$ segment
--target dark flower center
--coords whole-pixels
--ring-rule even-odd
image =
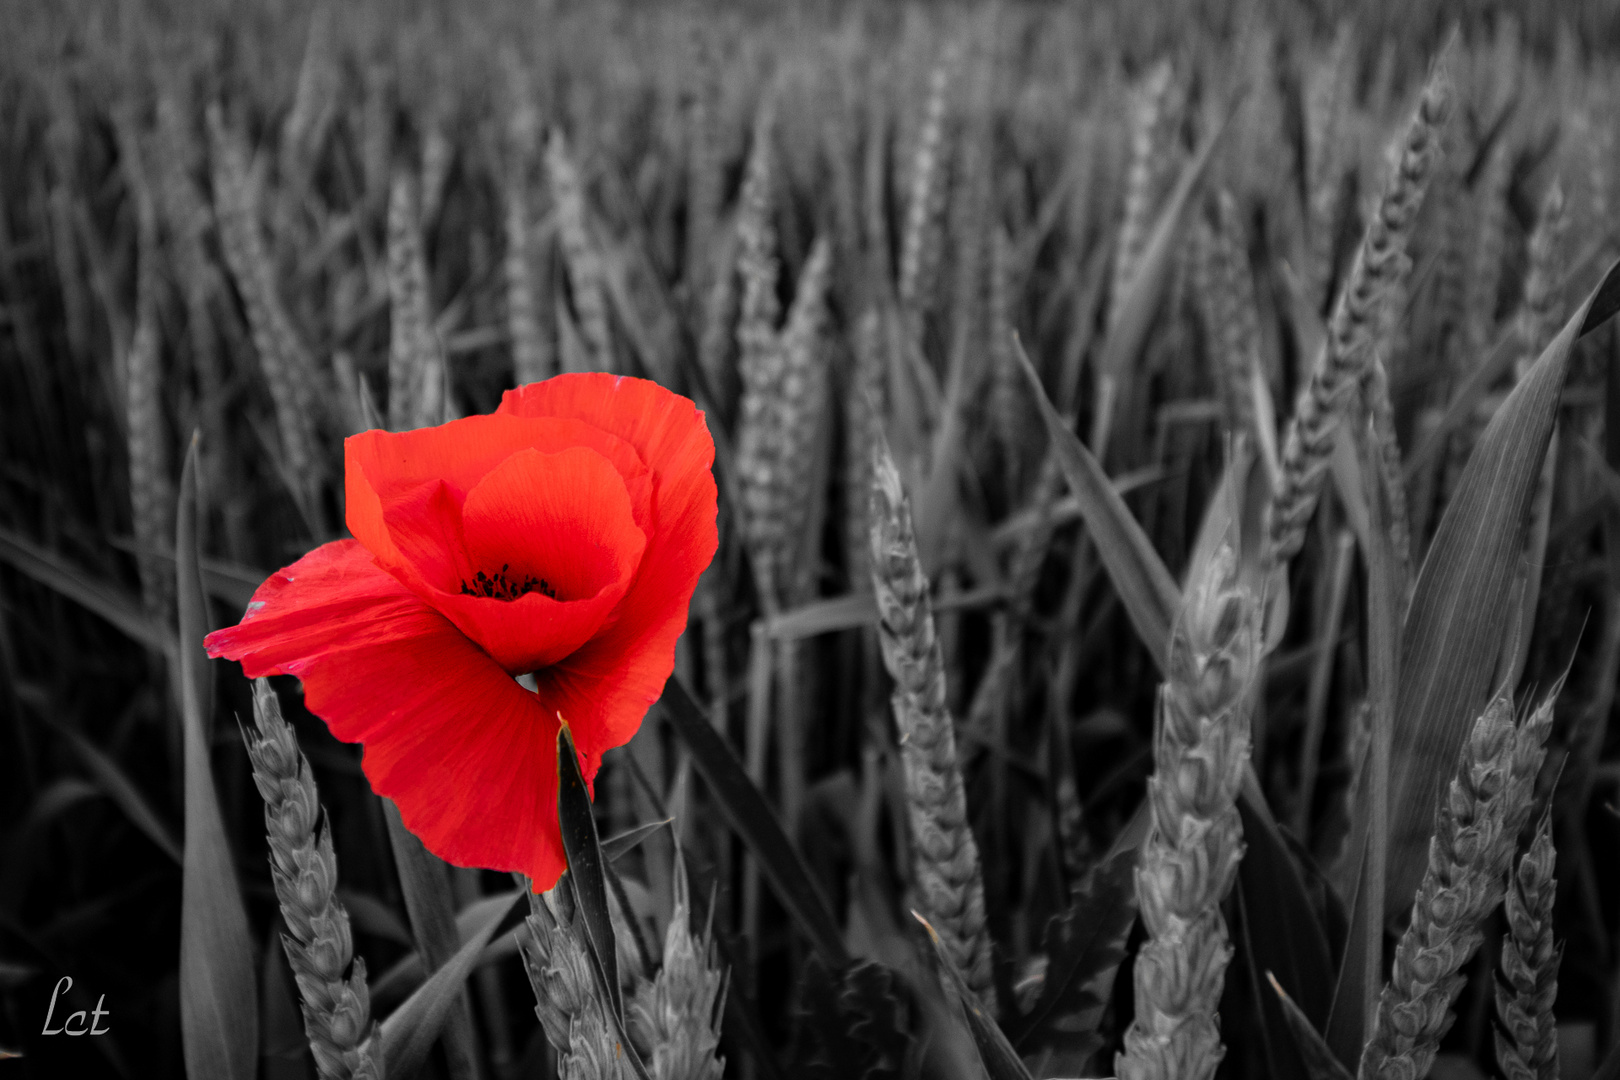
[[[493,576],[479,570],[472,582],[462,580],[460,594],[510,601],[532,592],[538,591],[551,598],[556,599],[556,592],[545,579],[526,574],[519,582],[508,578],[509,564],[504,564]]]

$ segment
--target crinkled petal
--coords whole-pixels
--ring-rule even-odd
[[[309,709],[324,720],[337,738],[364,744],[363,768],[374,790],[398,803],[405,824],[434,853],[454,864],[525,872],[541,890],[554,884],[565,864],[556,815],[556,709],[518,684],[460,631],[387,572],[355,540],[327,544],[271,577],[256,593],[242,624],[208,635],[209,654],[240,660],[249,677],[283,673],[301,677]]]
[[[629,494],[614,464],[592,449],[576,447],[553,454],[526,449],[511,455],[476,484],[458,510],[439,497],[425,513],[415,503],[385,508],[385,524],[410,566],[396,575],[513,675],[559,663],[595,635],[634,584],[647,538],[635,522]],[[478,573],[521,595],[508,599],[490,595],[473,576]],[[420,557],[411,554],[419,548],[431,549],[440,540],[453,544],[452,550]],[[441,515],[454,515],[454,524],[441,523]]]
[[[497,415],[577,417],[630,443],[656,475],[654,518],[638,577],[607,625],[578,651],[556,666],[537,673],[542,695],[559,704],[574,733],[578,747],[593,770],[605,750],[628,742],[673,669],[675,644],[687,621],[689,601],[699,577],[717,549],[716,489],[711,469],[715,449],[702,412],[689,400],[646,380],[595,373],[560,376],[506,393]]]
[[[637,524],[646,529],[652,490],[652,477],[636,447],[611,431],[567,416],[525,417],[498,414],[470,416],[440,426],[398,433],[371,430],[345,440],[345,483],[346,521],[351,533],[387,567],[394,569],[402,559],[384,523],[384,506],[426,483],[442,482],[455,505],[493,468],[518,451],[531,448],[550,454],[581,445],[599,452],[616,466],[625,482]]]

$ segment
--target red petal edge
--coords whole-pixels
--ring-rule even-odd
[[[531,877],[537,892],[552,887],[565,866],[556,812],[556,711],[522,687],[453,626],[377,565],[358,541],[346,540],[324,545],[270,578],[256,593],[241,624],[210,634],[205,643],[211,656],[240,660],[248,677],[291,673],[303,681],[308,706],[341,740],[364,743],[363,768],[375,791],[396,801],[406,825],[433,853],[457,865],[521,871]],[[585,760],[585,775],[593,778],[597,763]]]
[[[581,649],[559,664],[536,673],[541,697],[558,707],[569,724],[591,776],[605,751],[629,741],[673,670],[675,643],[687,622],[689,603],[699,577],[712,560],[718,546],[716,485],[711,471],[715,449],[702,412],[689,400],[647,380],[601,373],[567,374],[506,392],[496,415],[575,418],[620,438],[637,450],[655,478],[654,518],[637,581],[607,625]]]

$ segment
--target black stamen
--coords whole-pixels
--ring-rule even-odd
[[[501,570],[491,576],[478,570],[472,583],[462,580],[460,594],[510,601],[532,592],[538,591],[551,598],[557,598],[554,589],[545,579],[527,575],[519,582],[508,581],[507,574],[510,568],[510,563],[502,565]]]

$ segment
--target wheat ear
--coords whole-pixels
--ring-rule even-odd
[[[1500,695],[1479,716],[1461,750],[1456,774],[1438,808],[1426,872],[1416,894],[1410,923],[1398,944],[1392,973],[1380,996],[1376,1026],[1360,1060],[1359,1080],[1413,1080],[1428,1075],[1441,1039],[1454,1020],[1451,1008],[1467,979],[1461,972],[1483,941],[1483,921],[1502,899],[1504,879],[1516,847],[1516,839],[1529,814],[1552,715],[1551,696],[1521,725],[1514,725],[1512,701]]]
[[[1252,272],[1249,264],[1244,227],[1234,197],[1224,188],[1218,195],[1216,225],[1202,231],[1202,256],[1194,265],[1195,278],[1215,356],[1217,372],[1231,432],[1251,437],[1267,454],[1268,474],[1276,474],[1275,431],[1262,431],[1255,404],[1255,382],[1263,378],[1260,368],[1260,325]]]
[[[395,68],[382,55],[375,55],[367,63],[362,78],[362,100],[360,108],[360,145],[358,149],[365,184],[372,193],[385,193],[388,187],[394,150],[394,136],[396,113],[398,106]]]
[[[1348,408],[1348,399],[1371,364],[1381,363],[1376,351],[1381,308],[1388,289],[1406,271],[1405,247],[1439,154],[1441,131],[1451,109],[1451,85],[1443,63],[1436,62],[1400,146],[1398,158],[1365,231],[1348,278],[1336,301],[1324,342],[1306,387],[1302,390],[1286,435],[1280,473],[1269,510],[1271,551],[1276,560],[1287,561],[1300,549],[1325,479],[1335,437]]]
[[[727,985],[727,973],[718,963],[711,935],[692,932],[688,881],[684,861],[677,855],[673,878],[675,903],[665,938],[662,966],[656,977],[641,984],[626,1007],[631,1034],[645,1047],[647,1068],[653,1080],[721,1080],[725,1059],[718,1054],[721,1018]]]
[[[1160,60],[1149,69],[1135,89],[1130,131],[1131,153],[1126,179],[1124,210],[1112,269],[1108,322],[1112,324],[1135,276],[1153,223],[1153,215],[1164,186],[1164,179],[1174,164],[1174,156],[1168,152],[1172,111],[1168,106],[1173,73],[1169,60]]]
[[[1136,892],[1148,938],[1134,961],[1136,1014],[1115,1064],[1120,1080],[1208,1080],[1224,1055],[1217,1010],[1231,949],[1220,905],[1232,885],[1243,851],[1241,822],[1235,805],[1250,747],[1249,697],[1259,661],[1259,603],[1237,579],[1236,557],[1224,544],[1193,578],[1171,642],[1167,677],[1159,696],[1154,736],[1154,773],[1148,784],[1151,828],[1136,875]]]
[[[552,201],[557,211],[560,240],[579,330],[591,364],[596,370],[615,371],[609,316],[609,301],[602,258],[592,237],[583,179],[562,130],[553,128],[548,137],[545,150],[545,168]]]
[[[127,112],[119,111],[114,117],[121,162],[136,213],[136,324],[124,358],[125,394],[132,522],[138,546],[137,564],[146,610],[165,619],[173,597],[173,567],[163,558],[164,539],[173,516],[174,492],[169,473],[163,403],[160,328],[158,322],[158,213],[139,137]]]
[[[685,116],[685,129],[689,142],[685,176],[687,217],[685,235],[686,261],[684,277],[689,294],[693,297],[704,295],[710,278],[712,252],[724,196],[725,161],[722,126],[719,115],[724,72],[711,34],[701,34],[695,48],[692,100]],[[729,273],[729,267],[722,267],[722,272]]]
[[[756,112],[737,214],[737,270],[742,287],[736,330],[741,364],[746,365],[752,356],[774,348],[780,308],[776,293],[779,270],[777,239],[772,215],[774,174],[772,143],[776,116],[772,100],[768,98]]]
[[[852,589],[864,591],[870,587],[870,558],[869,493],[871,486],[874,438],[887,412],[887,358],[886,316],[875,306],[864,311],[857,320],[852,337],[852,361],[846,387],[844,419],[844,449],[845,537],[847,569]]]
[[[334,45],[339,40],[333,25],[335,4],[320,3],[312,12],[305,40],[305,47],[295,87],[293,103],[280,127],[280,151],[288,167],[288,173],[305,182],[314,168],[321,145],[338,114],[338,105],[342,98],[342,75]]]
[[[1555,181],[1548,189],[1541,202],[1536,223],[1529,237],[1527,267],[1522,302],[1514,323],[1518,353],[1515,362],[1515,378],[1523,378],[1542,350],[1559,330],[1557,279],[1561,266],[1558,258],[1566,226],[1565,199],[1560,185]]]
[[[267,679],[253,682],[255,729],[243,731],[257,787],[264,801],[274,886],[288,930],[282,941],[299,990],[306,1033],[322,1080],[381,1080],[383,1069],[376,1023],[371,1021],[364,959],[353,956],[348,914],[336,896],[337,866],[328,824],[315,831],[321,811],[313,775]]]
[[[427,231],[437,221],[443,209],[456,153],[455,145],[446,129],[452,121],[449,115],[451,105],[441,94],[426,110],[427,116],[422,137],[420,164],[420,199],[419,214],[422,230]]]
[[[501,177],[505,249],[503,261],[507,323],[512,342],[514,374],[518,386],[541,380],[556,373],[557,361],[553,329],[548,323],[550,292],[542,283],[546,276],[535,272],[539,253],[534,201],[530,181],[531,165],[540,140],[541,119],[516,51],[506,51],[502,56],[506,90],[506,162]]]
[[[387,271],[391,308],[388,414],[389,428],[398,431],[437,425],[446,419],[446,371],[443,351],[433,324],[428,276],[421,231],[418,183],[402,169],[393,177],[387,215]]]
[[[217,345],[218,333],[210,303],[219,283],[217,271],[205,248],[205,238],[213,226],[213,213],[194,177],[192,167],[198,157],[190,113],[175,92],[165,91],[158,96],[156,142],[153,158],[156,200],[163,229],[169,240],[168,253],[184,299],[187,332],[203,418],[206,447],[208,436],[219,437],[223,430],[224,369]]]
[[[1496,980],[1495,1005],[1500,1028],[1495,1034],[1497,1061],[1505,1080],[1557,1080],[1559,1073],[1557,1034],[1553,1007],[1557,993],[1557,976],[1563,948],[1554,942],[1553,929],[1556,854],[1552,836],[1550,815],[1544,815],[1529,847],[1506,884],[1505,909],[1509,930],[1503,939],[1501,970]]]
[[[276,286],[274,266],[262,236],[258,204],[248,167],[247,150],[239,134],[227,127],[220,106],[212,102],[206,112],[212,150],[215,207],[225,261],[241,293],[249,329],[274,406],[288,478],[309,517],[314,515],[322,459],[316,448],[312,409],[315,405],[314,363],[298,336]]]
[[[946,125],[950,77],[959,57],[959,47],[952,43],[931,73],[925,110],[913,152],[905,224],[901,242],[898,296],[908,315],[919,319],[928,309],[939,273],[942,251],[941,223],[946,201]]]
[[[928,582],[918,558],[910,511],[897,470],[883,442],[875,446],[872,483],[870,551],[873,584],[879,615],[879,634],[884,662],[895,683],[891,704],[898,732],[912,846],[912,862],[918,908],[939,935],[948,954],[990,1012],[996,1009],[979,853],[969,825],[951,717],[947,707],[944,660],[931,609]]]
[[[534,267],[536,242],[526,180],[522,169],[514,166],[505,180],[503,191],[505,196],[503,222],[506,244],[503,266],[506,290],[508,328],[513,344],[513,367],[516,382],[519,386],[544,379],[557,372],[554,343],[542,323],[547,307],[539,301],[542,294]]]
[[[568,881],[542,895],[529,894],[531,914],[526,920],[528,933],[518,938],[528,977],[536,998],[536,1013],[548,1040],[558,1055],[558,1080],[630,1080],[633,1074],[598,990],[591,959],[580,936],[570,929],[576,914]]]
[[[743,386],[737,447],[737,473],[742,497],[746,535],[762,589],[773,591],[775,601],[788,602],[802,598],[807,582],[799,580],[814,470],[814,446],[824,410],[826,377],[820,344],[827,315],[826,298],[830,275],[830,243],[819,236],[802,271],[786,326],[767,347],[753,347],[744,352],[741,370]]]

